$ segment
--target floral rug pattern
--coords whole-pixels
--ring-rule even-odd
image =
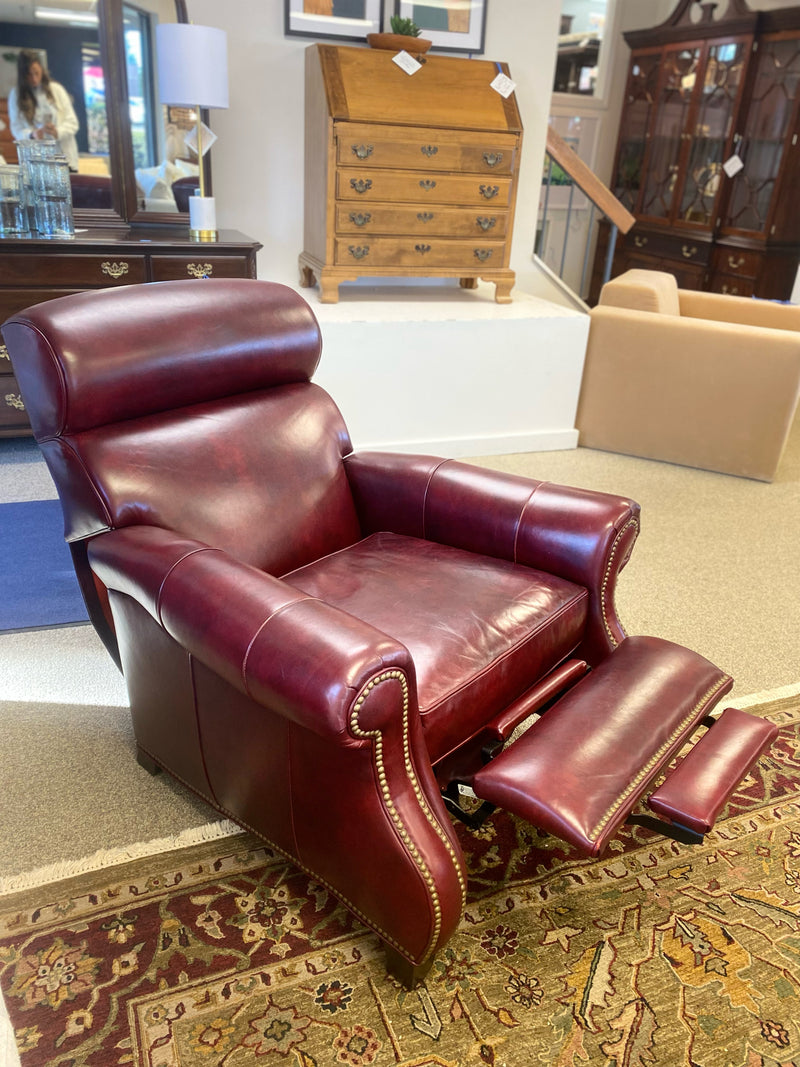
[[[681,846],[639,827],[621,836],[603,860],[578,859],[567,847],[500,812],[478,831],[458,829],[470,868],[470,898],[461,926],[421,986],[409,993],[387,976],[379,943],[324,888],[245,834],[0,899],[0,987],[16,1032],[23,1067],[251,1067],[481,1067],[683,1067],[790,1067],[800,1060],[800,699],[758,709],[782,726],[780,738],[701,846]]]

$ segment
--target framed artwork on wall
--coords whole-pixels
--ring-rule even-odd
[[[394,0],[394,14],[411,19],[421,28],[421,36],[432,41],[432,49],[452,52],[483,53],[485,40],[487,0],[433,0],[427,3],[414,0]]]
[[[296,36],[320,38],[333,38],[349,41],[364,41],[367,34],[380,32],[382,0],[284,0],[285,6],[284,32],[286,36]]]

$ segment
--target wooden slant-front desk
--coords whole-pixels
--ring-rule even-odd
[[[522,127],[513,92],[507,99],[490,86],[502,65],[484,61],[426,55],[421,69],[410,76],[393,61],[393,52],[315,44],[306,52],[305,210],[304,249],[299,258],[302,287],[320,283],[322,303],[337,302],[339,283],[367,276],[459,277],[462,287],[474,288],[479,277],[496,284],[496,301],[507,304],[514,281],[509,259],[521,145]]]
[[[32,238],[0,238],[0,322],[30,305],[89,289],[99,289],[139,283],[190,278],[256,278],[256,253],[261,246],[236,231],[221,231],[218,242],[200,243],[190,241],[187,229],[136,229],[127,230],[89,230],[66,242]],[[5,346],[0,345],[0,437],[30,435],[30,425]]]

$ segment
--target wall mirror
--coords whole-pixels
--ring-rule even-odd
[[[183,0],[0,0],[0,117],[6,128],[0,131],[0,151],[9,163],[16,159],[7,107],[8,92],[16,82],[16,55],[22,47],[41,50],[52,79],[62,84],[71,96],[78,121],[79,177],[73,179],[76,226],[119,226],[125,223],[186,225],[188,209],[187,199],[197,182],[197,163],[183,143],[184,132],[193,126],[194,114],[186,109],[166,109],[158,100],[155,76],[155,28],[159,21],[189,21]],[[206,180],[210,189],[210,175],[206,169]]]

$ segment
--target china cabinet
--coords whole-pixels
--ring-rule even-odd
[[[431,56],[411,75],[397,66],[392,52],[315,44],[306,52],[306,128],[304,249],[299,258],[302,286],[320,283],[322,302],[337,302],[339,282],[366,276],[458,277],[463,288],[475,288],[479,277],[494,283],[497,303],[510,303],[514,276],[509,260],[522,131],[513,92],[505,98],[491,86],[500,65],[486,61]]]
[[[677,276],[680,287],[775,299],[789,299],[800,258],[800,217],[795,206],[800,187],[800,147],[798,143],[798,110],[800,95],[800,8],[752,12],[744,0],[732,0],[717,18],[718,4],[682,0],[669,20],[657,28],[624,34],[632,49],[611,190],[636,217],[636,225],[617,245],[612,274],[634,267],[667,270]],[[609,232],[602,226],[589,302],[598,297]]]

